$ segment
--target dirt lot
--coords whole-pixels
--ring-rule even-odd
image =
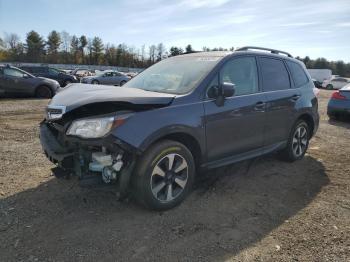
[[[38,138],[38,124],[43,117],[43,109],[47,101],[31,99],[0,101],[0,261],[350,261],[350,123],[328,121],[325,111],[330,92],[322,90],[320,96],[320,107],[321,121],[318,133],[312,140],[308,153],[303,160],[291,164],[279,161],[274,155],[243,162],[203,174],[194,191],[182,205],[167,212],[150,212],[138,206],[132,201],[118,202],[114,192],[79,188],[76,180],[59,180],[51,176],[50,170],[53,166],[42,154]]]

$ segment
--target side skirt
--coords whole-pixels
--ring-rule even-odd
[[[287,141],[283,141],[267,146],[265,146],[261,148],[249,151],[244,153],[238,154],[221,159],[202,164],[200,168],[204,170],[216,168],[227,165],[242,161],[253,158],[270,153],[276,151],[280,150],[286,147],[287,143]]]

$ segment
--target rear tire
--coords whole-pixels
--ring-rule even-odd
[[[36,89],[35,96],[38,98],[44,98],[49,99],[47,98],[52,98],[53,94],[50,88],[46,86],[40,86]]]
[[[94,80],[90,83],[97,85],[100,84],[98,80]]]
[[[195,173],[195,166],[193,157],[191,153],[183,144],[169,140],[163,140],[153,145],[138,159],[137,164],[132,177],[133,190],[133,194],[138,202],[148,208],[154,210],[166,210],[175,207],[183,201],[190,191],[193,184]]]
[[[333,90],[333,86],[330,84],[329,83],[326,87],[326,89],[331,90]]]
[[[303,158],[307,150],[309,143],[309,139],[310,137],[308,124],[303,120],[298,120],[300,121],[297,121],[292,130],[290,134],[286,148],[281,152],[281,156],[283,160],[285,160],[289,162],[293,162],[302,158]]]

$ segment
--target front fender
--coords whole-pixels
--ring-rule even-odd
[[[145,151],[149,146],[158,140],[164,137],[171,135],[178,134],[182,134],[187,135],[193,138],[199,145],[201,149],[201,152],[204,152],[204,148],[205,144],[197,138],[201,136],[191,127],[182,125],[173,125],[171,126],[164,127],[151,134],[150,136],[146,137],[142,143],[139,148],[141,151]]]
[[[131,117],[121,126],[112,131],[113,135],[131,145],[141,151],[145,151],[148,147],[151,144],[158,139],[171,134],[178,133],[184,133],[189,135],[196,139],[204,153],[205,142],[204,111],[202,103],[192,103],[190,104],[164,107],[140,112],[137,112]]]

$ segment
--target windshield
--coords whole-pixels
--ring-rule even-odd
[[[188,56],[186,57],[179,57],[169,58],[159,62],[147,69],[125,84],[124,87],[143,89],[143,90],[166,93],[177,94],[184,94],[189,92],[194,89],[197,85],[212,69],[219,61],[220,57],[208,57]]]

